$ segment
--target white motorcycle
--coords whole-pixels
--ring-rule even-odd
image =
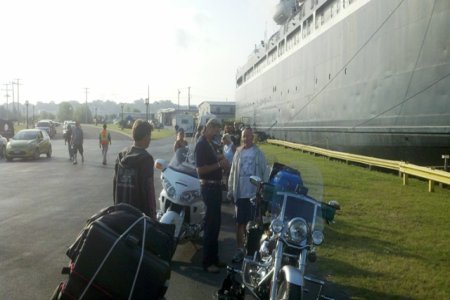
[[[162,223],[175,225],[175,236],[178,243],[184,240],[197,241],[203,236],[203,220],[206,210],[200,191],[200,186],[193,158],[193,153],[188,147],[184,147],[177,150],[169,163],[163,159],[156,159],[153,167],[161,171],[161,179],[163,188],[159,197],[159,210],[157,214],[158,220]]]

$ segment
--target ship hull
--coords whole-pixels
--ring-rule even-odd
[[[236,91],[236,117],[275,138],[341,151],[410,162],[425,165],[443,165],[442,155],[450,153],[450,2],[446,0],[427,1],[417,0],[377,0],[367,1],[359,0],[351,12],[346,12],[302,40],[297,48],[292,49],[264,68],[256,75],[239,86]]]

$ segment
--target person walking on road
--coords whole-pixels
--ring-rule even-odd
[[[221,184],[223,169],[229,168],[228,162],[223,156],[220,160],[212,144],[213,138],[220,133],[220,123],[217,119],[212,119],[207,122],[203,135],[199,139],[195,147],[195,155],[196,167],[200,183],[202,196],[206,207],[206,211],[204,219],[203,259],[202,264],[204,270],[209,273],[219,273],[221,267],[225,267],[225,264],[219,261],[218,250],[218,239],[220,230],[221,222],[222,185]]]
[[[266,168],[266,160],[263,153],[253,142],[254,136],[251,128],[245,128],[242,132],[241,142],[244,144],[238,148],[234,156],[229,176],[228,185],[228,198],[234,199],[235,207],[236,229],[237,251],[232,261],[237,264],[242,261],[245,255],[244,245],[246,230],[246,224],[251,220],[252,214],[252,207],[249,199],[256,194],[256,187],[250,181],[250,176],[256,175],[264,180]]]
[[[107,128],[107,125],[105,123],[103,126],[103,130],[100,132],[99,137],[99,146],[102,151],[103,161],[102,160],[103,165],[106,165],[107,163],[107,154],[109,145],[111,145],[111,137],[109,131],[105,128]]]
[[[80,122],[76,121],[75,127],[72,130],[71,140],[73,159],[73,164],[76,165],[77,163],[77,153],[79,152],[81,156],[82,162],[84,163],[83,139],[83,130],[81,129]]]
[[[73,161],[73,151],[71,143],[72,129],[72,127],[69,123],[67,126],[67,130],[64,136],[65,140],[65,146],[67,143],[69,156],[70,161]]]

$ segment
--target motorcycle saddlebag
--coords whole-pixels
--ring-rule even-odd
[[[125,204],[120,204],[102,211],[91,218],[77,240],[69,249],[67,255],[72,259],[69,268],[64,268],[70,274],[67,282],[61,284],[59,296],[54,299],[79,299],[83,294],[83,299],[128,299],[131,293],[133,299],[162,299],[167,289],[171,271],[170,262],[173,252],[173,234],[167,233],[158,227],[159,223],[154,222],[137,210]],[[144,250],[142,248],[144,220],[146,228]]]

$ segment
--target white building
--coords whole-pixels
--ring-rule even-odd
[[[198,105],[199,117],[200,119],[204,115],[212,114],[214,115],[223,122],[231,119],[235,120],[235,109],[236,105],[235,102],[203,101]]]

